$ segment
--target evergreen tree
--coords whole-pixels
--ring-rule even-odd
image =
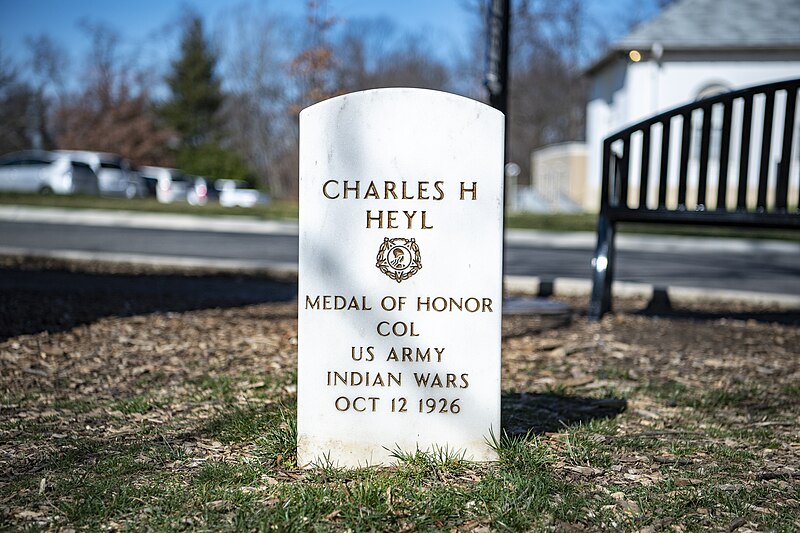
[[[187,20],[180,46],[180,55],[172,64],[172,70],[166,80],[171,92],[171,97],[163,107],[163,116],[179,135],[182,146],[196,146],[215,141],[217,127],[216,116],[223,99],[219,80],[215,73],[217,57],[205,38],[202,20],[197,14]]]
[[[180,140],[175,159],[179,167],[188,173],[214,179],[221,178],[247,179],[253,181],[253,176],[240,155],[225,146],[224,139],[225,135],[218,116],[224,97],[216,70],[218,57],[206,39],[201,18],[196,14],[187,19],[181,40],[179,57],[172,62],[172,69],[166,80],[172,95],[162,108],[163,117],[178,135]]]

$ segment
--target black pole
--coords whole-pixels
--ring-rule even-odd
[[[485,79],[485,85],[489,93],[490,105],[507,115],[508,103],[508,88],[509,76],[508,72],[509,54],[510,10],[510,0],[489,0],[488,21],[487,69]],[[505,149],[505,161],[508,162],[508,139],[509,123],[506,117],[505,131],[506,136]]]
[[[507,111],[508,105],[508,77],[510,18],[510,0],[489,0],[487,27],[487,62],[485,78],[485,85],[489,93],[490,105],[505,115],[503,174],[502,181],[506,182],[505,165],[509,160],[509,123]],[[508,190],[504,186],[503,228],[503,243],[505,243],[505,231],[506,223]],[[505,267],[503,259],[503,269],[502,279],[505,279]],[[505,246],[503,246],[503,256],[505,251]],[[502,291],[505,296],[505,288]]]

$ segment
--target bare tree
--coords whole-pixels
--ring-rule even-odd
[[[349,21],[343,26],[335,44],[335,82],[340,91],[347,92],[377,87],[377,82],[374,78],[375,72],[388,54],[397,33],[395,25],[389,20],[384,18],[376,19],[362,19]]]
[[[393,23],[384,18],[357,20],[349,23],[337,37],[333,45],[333,57],[336,74],[336,86],[339,92],[346,92],[374,88],[403,86],[447,90],[451,88],[451,70],[445,62],[437,58],[432,45],[424,35],[404,33],[399,33]]]
[[[32,141],[35,146],[48,149],[55,147],[54,130],[54,113],[56,108],[67,100],[70,89],[67,85],[65,73],[70,69],[70,60],[66,51],[45,34],[34,37],[28,37],[26,41],[30,57],[30,68],[28,76],[31,81],[34,94],[28,118]]]
[[[236,150],[256,173],[261,183],[276,197],[290,197],[296,189],[296,169],[286,168],[283,155],[294,150],[296,144],[291,123],[293,119],[286,111],[289,106],[289,89],[285,77],[289,57],[283,45],[288,30],[281,19],[244,5],[230,12],[221,22],[220,36],[223,52],[227,59],[223,73],[226,83],[226,96],[221,115],[226,137],[223,141],[228,148]]]
[[[117,34],[105,26],[87,23],[85,26],[90,33],[92,43],[87,58],[87,84],[81,91],[62,102],[55,115],[56,144],[60,148],[114,152],[125,156],[138,163],[155,164],[172,164],[172,156],[168,148],[168,141],[173,136],[171,132],[159,124],[147,91],[139,83],[134,69],[123,61],[119,55]]]
[[[168,148],[168,143],[173,135],[158,124],[147,93],[143,92],[133,93],[126,81],[115,86],[114,91],[102,105],[98,105],[91,90],[83,93],[70,104],[60,107],[56,115],[59,124],[58,147],[64,149],[78,149],[118,153],[140,164],[152,164],[169,165],[174,164],[174,158]]]
[[[30,56],[30,76],[36,89],[44,91],[50,96],[59,99],[65,98],[68,92],[65,73],[71,69],[71,62],[67,52],[47,35],[42,35],[26,38],[26,43]]]
[[[437,57],[425,36],[399,33],[391,22],[385,19],[338,21],[327,15],[325,2],[308,2],[305,20],[302,28],[246,5],[229,11],[217,33],[222,44],[226,97],[222,115],[226,128],[225,144],[241,153],[275,197],[293,197],[297,195],[298,133],[298,114],[300,110],[319,101],[347,92],[379,87],[412,86],[446,90],[450,88],[452,76],[448,65]]]
[[[578,0],[517,0],[512,3],[511,21],[509,106],[507,119],[509,123],[509,159],[522,166],[524,176],[529,175],[529,155],[531,150],[552,143],[583,139],[586,95],[586,83],[581,69],[585,43],[582,38],[585,21],[584,4]],[[484,3],[474,2],[467,6],[480,20],[474,39],[479,41],[473,48],[473,76],[475,76],[474,65],[485,66],[486,26],[487,18]]]
[[[21,80],[17,70],[9,58],[2,54],[2,50],[0,48],[0,154],[32,147],[32,141],[29,135],[29,118],[36,96],[35,91],[27,84]]]
[[[304,44],[303,48],[295,55],[290,64],[290,70],[296,89],[296,98],[290,109],[291,113],[298,114],[304,108],[338,94],[336,84],[334,53],[330,40],[330,33],[337,20],[327,15],[327,0],[307,0],[307,11]]]

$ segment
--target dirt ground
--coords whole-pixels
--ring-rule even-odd
[[[712,478],[718,491],[766,490],[762,505],[729,520],[730,530],[761,530],[758,517],[769,513],[800,514],[800,313],[743,306],[704,304],[655,315],[644,311],[647,301],[617,300],[615,313],[594,324],[585,318],[586,301],[568,298],[573,313],[504,319],[502,376],[504,429],[511,434],[535,433],[542,442],[565,455],[553,465],[566,479],[576,479],[612,494],[627,511],[635,513],[640,504],[618,497],[619,487],[652,485],[670,478],[677,494]],[[47,509],[22,505],[18,480],[44,471],[45,457],[68,452],[74,436],[108,443],[137,433],[143,423],[165,426],[168,435],[194,449],[194,458],[225,457],[247,452],[246,445],[225,445],[190,433],[197,421],[211,419],[219,410],[214,401],[195,395],[197,385],[212,382],[228,391],[236,401],[253,401],[251,391],[276,387],[285,398],[293,399],[297,344],[295,286],[256,278],[106,270],[7,262],[0,268],[0,514],[18,526],[47,516]],[[569,428],[613,418],[613,429],[599,431],[592,437],[608,457],[607,463],[570,461]],[[698,502],[693,511],[701,518],[715,513]],[[671,525],[667,520],[649,530]]]

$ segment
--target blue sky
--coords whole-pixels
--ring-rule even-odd
[[[25,36],[43,33],[63,42],[74,52],[84,49],[86,44],[79,22],[84,19],[107,24],[116,29],[125,43],[147,43],[152,36],[168,34],[169,26],[177,23],[184,8],[188,5],[204,16],[208,26],[213,28],[214,21],[241,3],[216,0],[139,0],[125,2],[115,0],[0,0],[2,15],[0,19],[0,42],[9,55],[17,57],[25,53]],[[330,14],[344,21],[355,18],[384,16],[393,20],[400,28],[424,30],[431,33],[431,38],[451,39],[456,41],[465,39],[470,20],[469,14],[463,9],[461,0],[332,0],[327,3]],[[301,18],[305,9],[305,0],[243,2],[272,13]]]
[[[79,65],[89,45],[85,31],[81,29],[81,21],[104,24],[116,30],[123,51],[138,55],[146,65],[163,68],[176,51],[179,21],[187,6],[203,15],[209,29],[213,31],[216,24],[239,5],[247,4],[259,11],[266,11],[281,16],[301,18],[305,9],[305,0],[254,0],[242,2],[215,0],[53,0],[0,0],[0,51],[21,66],[27,58],[26,37],[45,34],[63,47],[69,59]],[[394,22],[398,29],[424,34],[446,59],[467,46],[474,21],[464,6],[472,0],[328,0],[327,7],[329,14],[342,21],[363,18],[385,17]],[[584,0],[595,23],[604,26],[612,36],[617,36],[625,21],[632,17],[642,18],[654,14],[655,0]]]

